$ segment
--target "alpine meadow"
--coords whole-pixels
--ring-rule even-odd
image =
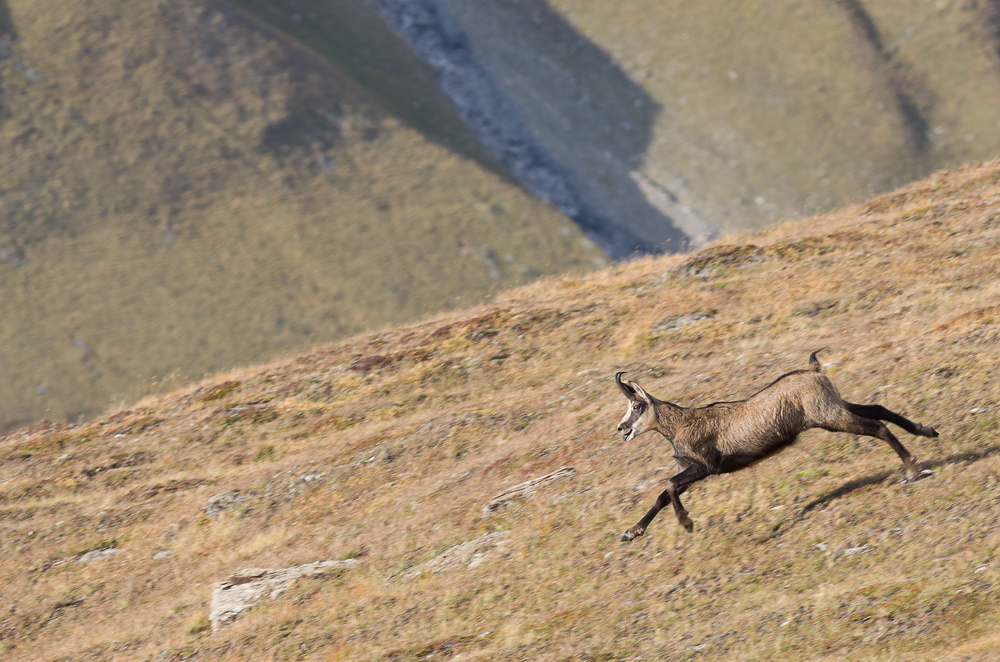
[[[692,254],[639,259],[585,275],[550,277],[500,294],[487,304],[357,336],[271,364],[219,374],[195,385],[139,402],[81,425],[40,422],[0,441],[0,580],[4,585],[0,634],[5,660],[525,660],[715,659],[988,660],[996,653],[1000,610],[1000,445],[997,438],[1000,350],[1000,161],[939,174],[846,210],[731,238]],[[651,433],[624,443],[615,429],[626,401],[613,381],[623,370],[651,392],[687,406],[746,397],[785,371],[806,368],[808,353],[823,346],[823,369],[848,401],[884,406],[937,429],[935,439],[896,432],[929,476],[906,484],[898,459],[881,440],[811,430],[785,451],[743,471],[702,481],[683,495],[694,521],[691,534],[666,517],[628,545],[617,540],[658,493],[673,467],[669,443]],[[246,602],[223,608],[221,598],[242,588]]]
[[[884,662],[995,661],[1000,638],[1000,0],[755,0],[0,0],[0,661],[5,662],[471,661],[611,662],[643,660]]]

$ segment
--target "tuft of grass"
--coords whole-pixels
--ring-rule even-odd
[[[188,621],[187,628],[187,633],[191,635],[199,635],[210,631],[212,626],[209,618],[207,614],[200,614]]]

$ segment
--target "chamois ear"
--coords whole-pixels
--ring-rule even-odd
[[[643,401],[648,404],[652,404],[652,400],[650,396],[635,382],[629,382],[629,385],[633,388],[635,392],[637,397]]]
[[[615,381],[618,387],[629,401],[636,401],[636,393],[633,389],[631,383],[627,384],[623,383],[621,378],[626,372],[617,372],[615,375]]]

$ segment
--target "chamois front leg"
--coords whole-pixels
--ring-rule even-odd
[[[620,542],[629,542],[638,537],[642,536],[651,522],[659,512],[669,503],[673,505],[677,519],[680,523],[689,533],[693,531],[693,523],[680,501],[679,496],[686,490],[689,485],[710,475],[709,469],[700,464],[692,464],[668,480],[666,489],[660,494],[652,507],[640,520],[637,524],[625,532],[620,538]]]

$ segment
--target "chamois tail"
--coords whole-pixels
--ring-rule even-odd
[[[821,372],[821,365],[818,360],[817,356],[820,351],[824,351],[822,349],[814,351],[810,354],[809,361],[809,365],[810,369],[816,372]]]

